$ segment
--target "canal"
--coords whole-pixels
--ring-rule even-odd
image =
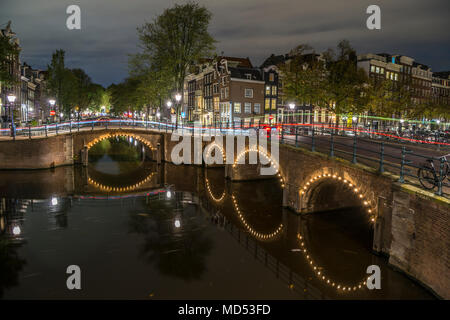
[[[88,167],[62,167],[49,170],[0,172],[0,297],[8,299],[297,299],[434,299],[428,291],[412,280],[388,266],[386,258],[372,253],[372,225],[363,209],[355,205],[332,211],[322,210],[302,216],[282,208],[282,190],[278,180],[272,179],[258,181],[232,182],[224,179],[224,168],[204,168],[196,166],[177,166],[167,163],[159,165],[147,158],[145,146],[129,137],[116,137],[99,142],[90,149]],[[365,270],[371,265],[378,265],[381,271],[381,290],[370,290],[363,284],[368,275]],[[81,269],[81,290],[67,290],[68,265],[78,265]],[[334,188],[328,188],[316,197],[317,208],[324,208],[328,197],[335,199],[330,193]]]

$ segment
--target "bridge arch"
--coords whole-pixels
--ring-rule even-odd
[[[257,147],[255,146],[241,151],[236,157],[234,162],[232,166],[234,170],[235,169],[239,163],[239,161],[249,153],[252,152],[257,152],[261,158],[262,156],[274,171],[274,174],[278,179],[280,183],[282,188],[284,188],[286,183],[285,182],[286,180],[280,168],[280,165],[278,161],[272,157],[272,155],[267,152],[267,150],[261,147]]]
[[[140,142],[150,149],[152,151],[154,151],[158,149],[148,140],[138,134],[130,132],[110,132],[108,133],[102,134],[88,142],[86,145],[87,149],[88,150],[93,147],[97,143],[106,139],[117,137],[131,137]]]
[[[226,153],[222,145],[218,144],[215,140],[214,142],[208,144],[204,150],[204,154],[205,164],[206,166],[210,165],[214,165],[208,163],[209,161],[207,160],[211,159],[211,151],[218,152],[218,151],[221,153],[223,161],[223,164],[226,164]]]
[[[300,209],[303,211],[310,211],[314,200],[315,195],[318,189],[320,189],[324,182],[331,182],[340,186],[340,187],[348,192],[353,194],[364,209],[368,216],[368,219],[374,224],[376,220],[377,205],[374,193],[367,189],[365,184],[357,182],[355,178],[349,177],[346,173],[342,174],[334,173],[331,170],[323,169],[310,174],[304,181],[303,185],[299,186]]]

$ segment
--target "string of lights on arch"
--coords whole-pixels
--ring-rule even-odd
[[[265,240],[265,241],[273,239],[275,237],[280,234],[284,227],[282,223],[276,228],[276,230],[270,233],[261,233],[253,229],[250,225],[246,220],[241,211],[237,203],[237,202],[236,198],[234,194],[232,194],[231,199],[232,199],[233,207],[237,213],[240,221],[244,225],[251,235],[260,240]]]
[[[117,187],[109,186],[101,184],[89,177],[88,179],[88,183],[103,191],[110,192],[127,192],[135,190],[147,182],[152,178],[155,173],[156,172],[152,172],[144,179],[133,185],[131,185],[124,187]]]
[[[360,281],[356,284],[352,285],[345,285],[334,280],[326,276],[324,271],[322,267],[316,265],[306,247],[302,235],[298,232],[297,237],[298,241],[299,240],[301,248],[300,250],[303,254],[309,265],[312,269],[318,279],[323,281],[326,284],[334,288],[340,292],[351,292],[367,288],[366,283],[366,279]]]
[[[304,196],[314,183],[324,179],[331,179],[339,183],[341,183],[355,193],[362,203],[369,216],[371,222],[376,222],[376,217],[374,216],[375,208],[372,208],[369,200],[366,200],[364,195],[359,188],[350,181],[338,175],[329,173],[323,173],[314,176],[309,179],[304,186],[300,187],[300,196]],[[350,292],[366,288],[366,280],[359,281],[356,285],[344,285],[343,283],[339,283],[326,276],[323,270],[323,268],[315,264],[310,255],[305,245],[302,235],[298,232],[297,237],[300,242],[302,252],[305,258],[319,280],[322,280],[326,284],[337,289],[339,292]]]
[[[225,188],[222,194],[219,198],[215,197],[213,193],[212,192],[209,181],[209,179],[205,176],[206,187],[209,195],[210,197],[214,202],[218,203],[222,202],[225,198],[226,194],[226,190]]]
[[[224,148],[220,145],[215,142],[213,143],[208,145],[206,151],[206,157],[208,160],[211,156],[210,155],[210,150],[213,148],[217,148],[221,152],[223,160],[223,164],[227,163],[226,162],[226,154]]]
[[[319,174],[312,177],[302,186],[299,189],[300,197],[305,196],[307,191],[311,188],[314,183],[324,179],[331,179],[343,185],[356,194],[358,198],[361,202],[366,211],[369,215],[370,222],[376,222],[375,211],[376,213],[375,207],[372,207],[370,200],[366,199],[365,195],[362,193],[360,188],[359,188],[350,181],[338,175],[329,173],[322,173],[324,174]]]
[[[146,146],[152,151],[156,150],[156,148],[152,146],[152,144],[148,141],[137,135],[133,133],[109,133],[100,136],[96,138],[87,144],[86,147],[89,149],[94,145],[101,141],[105,140],[106,139],[118,137],[131,137],[140,142]]]
[[[275,170],[275,174],[276,174],[281,184],[282,189],[283,188],[285,187],[285,183],[284,179],[281,174],[279,169],[280,167],[277,161],[268,155],[268,153],[265,149],[261,147],[257,148],[256,146],[252,146],[251,148],[241,151],[237,156],[235,162],[234,160],[233,168],[236,168],[236,164],[237,165],[239,160],[248,153],[252,152],[256,152],[265,159],[270,166],[271,167]]]

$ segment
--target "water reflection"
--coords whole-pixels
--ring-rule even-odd
[[[0,203],[0,298],[3,297],[5,290],[9,289],[19,284],[18,277],[25,264],[25,260],[19,256],[18,251],[24,240],[22,236],[22,231],[23,213],[20,201],[8,199],[3,199]]]
[[[205,232],[204,222],[198,214],[195,203],[190,200],[192,196],[188,193],[178,192],[173,192],[169,190],[163,198],[146,197],[145,212],[131,212],[130,217],[130,232],[139,234],[143,236],[143,243],[139,245],[139,257],[150,263],[156,265],[161,274],[187,280],[200,279],[206,268],[206,259],[212,249],[212,240]]]
[[[116,141],[123,148],[135,147],[130,164],[120,164],[123,159],[115,158],[116,166],[103,166],[106,155],[114,160],[116,149],[111,141],[92,153],[88,168],[59,168],[35,173],[19,172],[11,180],[9,173],[0,173],[0,181],[11,184],[11,195],[6,187],[0,188],[2,197],[0,215],[1,238],[0,289],[6,298],[146,298],[150,295],[157,298],[300,299],[371,299],[433,298],[429,293],[407,278],[388,267],[386,259],[371,254],[372,229],[366,210],[359,206],[349,207],[342,210],[326,211],[322,205],[319,212],[300,216],[282,208],[282,191],[278,179],[235,183],[225,180],[223,167],[207,169],[191,166],[158,165],[141,159],[139,148],[126,141]],[[68,264],[79,264],[86,275],[82,292],[74,293],[65,289],[64,271]],[[364,287],[358,288],[365,276],[367,265],[379,264],[382,275],[382,290],[371,291]],[[315,198],[324,200],[319,192]],[[150,176],[146,183],[138,183]]]
[[[89,163],[92,170],[103,173],[113,175],[117,175],[135,171],[138,167],[142,165],[145,158],[145,147],[141,142],[131,137],[117,136],[102,140],[93,145],[89,150]]]

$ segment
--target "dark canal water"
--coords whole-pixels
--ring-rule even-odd
[[[300,216],[282,208],[282,190],[277,180],[233,183],[224,179],[224,168],[207,169],[191,166],[158,165],[146,159],[144,146],[128,138],[114,138],[100,143],[90,149],[89,167],[63,167],[52,170],[0,172],[0,297],[8,299],[96,299],[120,298],[125,299],[400,299],[433,299],[432,295],[416,283],[387,265],[387,259],[372,254],[372,227],[365,214],[358,206],[331,212],[321,212]],[[381,270],[381,290],[372,290],[357,285],[367,278],[366,267],[377,264]],[[68,265],[78,265],[81,269],[81,290],[67,290]]]

